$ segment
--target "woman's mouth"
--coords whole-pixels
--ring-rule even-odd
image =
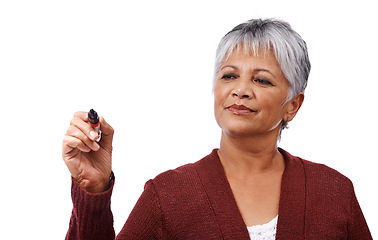
[[[254,112],[257,112],[243,105],[234,104],[226,108],[230,111],[236,115],[246,115],[250,114]]]

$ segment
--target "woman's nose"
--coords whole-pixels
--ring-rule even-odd
[[[250,99],[250,95],[246,94],[243,94],[234,92],[232,95],[235,97],[237,97],[243,99]]]
[[[251,88],[245,84],[241,83],[243,84],[237,84],[239,85],[235,86],[234,90],[232,91],[232,95],[233,97],[237,97],[241,99],[249,99],[253,98],[253,92]]]

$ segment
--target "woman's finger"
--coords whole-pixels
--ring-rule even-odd
[[[67,131],[66,135],[77,139],[78,140],[74,141],[75,143],[78,141],[82,142],[85,145],[91,150],[95,151],[99,150],[100,146],[93,140],[92,141],[93,136],[89,133],[90,136],[88,136],[86,132],[90,131],[85,126],[77,127],[81,125],[81,123],[76,124],[78,125],[70,125],[69,129]],[[87,153],[86,148],[81,148],[84,149]],[[83,144],[79,144],[78,147],[82,145]]]
[[[74,116],[73,120],[75,125],[79,128],[94,141],[99,137],[98,133],[88,124],[88,112],[80,111],[79,111],[75,113]]]
[[[84,115],[75,116],[71,121],[71,126],[74,126],[82,132],[90,139],[93,141],[94,141],[98,138],[98,134],[90,125],[87,120],[87,117],[85,121]]]
[[[90,152],[91,150],[86,144],[79,139],[75,137],[68,135],[67,134],[64,138],[63,143],[63,155],[68,155],[73,153],[73,151],[80,150],[78,151],[85,152]],[[76,155],[75,153],[74,155]]]
[[[82,119],[82,120],[87,122],[88,120],[88,113],[83,111],[77,111],[79,112],[75,112],[74,117],[74,118],[78,118]]]
[[[114,134],[114,130],[105,120],[101,115],[100,120],[101,137],[103,139],[100,141],[103,141],[107,143],[112,143],[113,136]]]

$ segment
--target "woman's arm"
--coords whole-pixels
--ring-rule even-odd
[[[348,226],[348,239],[353,240],[372,240],[372,237],[366,221],[363,214],[355,194],[353,189],[353,192],[351,196],[350,210],[350,214]]]
[[[72,176],[72,195],[73,207],[72,216],[70,222],[70,227],[65,239],[114,239],[113,218],[110,208],[110,199],[114,182],[111,178],[112,174],[112,143],[114,130],[101,116],[100,121],[102,135],[101,139],[97,144],[98,133],[92,128],[88,122],[88,116],[86,112],[76,112],[71,122],[63,141],[62,154],[63,159]]]
[[[87,193],[73,178],[72,183],[72,193],[73,209],[71,217],[69,229],[66,236],[66,240],[93,240],[100,239],[113,240],[115,236],[113,225],[113,217],[110,206],[110,200],[114,184],[114,178],[110,182],[110,187],[107,191],[100,193]],[[166,234],[163,230],[163,217],[158,198],[154,187],[151,180],[146,183],[144,191],[132,211],[130,215],[116,239],[119,240],[134,240],[157,239],[166,239]]]
[[[121,231],[118,235],[116,239],[119,240],[134,240],[157,239],[170,239],[173,237],[167,236],[166,230],[163,226],[163,220],[164,216],[159,202],[159,199],[154,186],[152,180],[149,180],[145,185],[144,191],[137,202],[123,227]]]
[[[111,196],[114,184],[114,176],[110,181],[110,188],[102,193],[90,193],[83,189],[76,180],[72,179],[71,193],[73,204],[73,208],[68,233],[67,231],[66,240],[79,240],[112,239],[116,238],[113,226],[113,217],[110,206]]]
[[[72,176],[72,186],[71,191],[73,206],[69,229],[66,236],[67,240],[79,240],[112,239],[116,238],[113,226],[113,217],[110,206],[112,192],[114,184],[114,176],[111,169],[112,143],[113,135],[114,131],[110,125],[106,123],[104,119],[100,118],[102,137],[100,142],[96,143],[97,136],[88,122],[87,112],[77,112],[72,120],[63,142],[63,158]],[[146,183],[144,191],[140,197],[124,226],[117,239],[125,239],[129,240],[144,239],[164,239],[163,224],[162,215],[158,197],[154,187],[152,181]]]

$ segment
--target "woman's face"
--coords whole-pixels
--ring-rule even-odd
[[[287,120],[287,113],[290,103],[284,104],[288,95],[289,85],[280,68],[273,53],[269,51],[264,54],[260,52],[257,56],[245,54],[243,49],[240,49],[239,53],[235,50],[229,58],[223,62],[218,73],[214,88],[214,104],[215,116],[218,124],[222,129],[226,133],[233,136],[239,136],[243,135],[256,136],[274,131],[278,133],[282,120]]]

